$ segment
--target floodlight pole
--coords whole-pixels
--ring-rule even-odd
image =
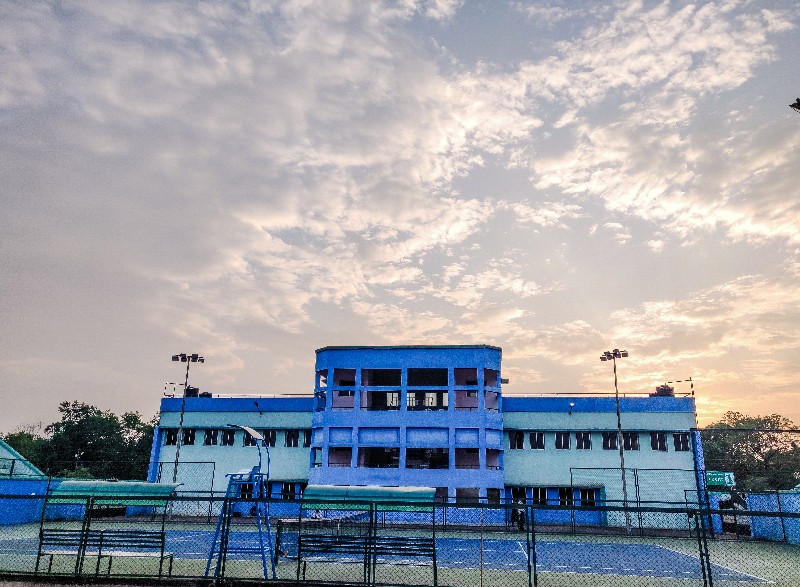
[[[194,354],[181,353],[181,354],[171,356],[174,363],[178,361],[186,363],[186,367],[184,389],[182,398],[179,425],[176,442],[176,452],[174,465],[172,482],[177,484],[177,475],[179,463],[179,457],[183,439],[183,427],[187,394],[188,390],[188,382],[190,366],[192,362],[204,363],[204,357]]]
[[[600,360],[605,361],[611,360],[613,364],[614,381],[615,391],[615,399],[617,423],[617,442],[619,451],[623,497],[623,505],[625,517],[626,532],[631,533],[631,526],[630,513],[628,509],[628,498],[626,472],[624,460],[624,446],[621,422],[621,418],[620,401],[618,387],[618,381],[616,363],[616,358],[628,357],[628,352],[624,350],[615,349],[612,351],[606,351],[601,355]]]

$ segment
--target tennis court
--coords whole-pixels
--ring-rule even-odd
[[[702,579],[702,572],[699,558],[666,547],[653,544],[633,544],[549,540],[536,542],[536,565],[539,573],[570,573],[694,579]],[[528,572],[529,554],[525,540],[469,537],[469,538],[441,537],[436,540],[437,564],[440,568],[501,570]],[[712,563],[712,571],[715,577],[724,580],[743,582],[766,582],[764,579]],[[344,564],[360,563],[361,559],[355,556],[326,554],[309,558],[311,562],[339,563]],[[282,544],[288,558],[296,558],[297,534],[285,533],[282,538]],[[378,564],[419,564],[418,560],[404,558],[400,556],[383,556],[378,559]],[[247,540],[246,536],[240,535],[237,540]]]

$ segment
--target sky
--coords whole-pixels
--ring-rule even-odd
[[[680,394],[695,390],[699,423],[706,426],[730,409],[752,415],[781,414],[800,424],[800,116],[787,106],[800,94],[800,7],[795,0],[626,1],[524,0],[257,0],[233,2],[37,1],[0,2],[0,405],[0,432],[54,422],[60,401],[83,401],[107,410],[154,415],[163,394],[183,385],[184,366],[169,359],[176,353],[200,353],[207,361],[192,366],[189,383],[214,394],[310,393],[313,389],[315,349],[334,345],[487,344],[503,347],[504,394],[613,393],[613,366],[598,359],[605,349],[627,349],[630,356],[618,362],[620,393],[645,393],[670,380]]]

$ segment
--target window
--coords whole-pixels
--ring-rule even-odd
[[[536,450],[544,450],[545,446],[545,436],[543,432],[531,432],[529,436],[530,448]]]
[[[299,441],[299,430],[287,430],[285,433],[285,447],[298,447]]]
[[[580,488],[580,506],[593,507],[596,505],[597,490],[593,488]]]
[[[264,438],[264,445],[273,449],[276,445],[276,441],[277,431],[274,429],[266,429],[261,431]]]
[[[623,446],[624,450],[630,450],[639,451],[639,432],[623,432]]]
[[[360,447],[358,450],[358,466],[370,468],[398,468],[399,464],[400,448],[368,447]]]
[[[307,448],[311,446],[312,435],[312,431],[310,430],[304,430],[304,436],[303,447]]]
[[[543,487],[531,487],[532,493],[532,505],[547,505],[547,488]]]
[[[183,429],[183,436],[182,445],[195,445],[196,431],[195,429]]]
[[[487,488],[487,503],[492,504],[500,504],[500,489],[494,488]]]
[[[204,435],[204,445],[207,446],[218,445],[218,438],[219,430],[215,429],[206,429]]]
[[[570,432],[556,432],[556,436],[555,440],[556,444],[556,449],[564,450],[568,450],[570,447]]]
[[[511,498],[512,502],[516,503],[520,503],[520,502],[524,503],[527,501],[526,488],[524,487],[511,487]]]
[[[285,500],[289,500],[294,499],[294,490],[293,483],[289,482],[283,482],[281,488],[281,499]]]
[[[602,432],[603,444],[603,450],[616,450],[618,447],[618,437],[617,432]]]
[[[570,487],[558,487],[559,505],[564,506],[572,506],[574,502],[573,497],[573,489]]]
[[[666,432],[650,432],[651,449],[655,451],[667,451],[666,436]]]
[[[253,493],[254,488],[252,483],[245,483],[240,486],[240,497],[244,499],[252,499]]]
[[[257,442],[255,438],[251,436],[248,432],[245,431],[244,436],[243,445],[246,446],[256,446]]]
[[[520,431],[509,431],[509,445],[510,449],[524,449],[524,433]]]
[[[170,429],[165,429],[165,445],[176,445],[178,436],[178,430],[173,428],[168,428]]]
[[[408,368],[408,381],[407,385],[410,387],[419,386],[448,387],[448,369],[444,368]]]
[[[401,369],[364,369],[362,372],[362,385],[366,386],[397,387],[401,386]]]
[[[477,503],[479,499],[479,488],[456,488],[456,503]]]
[[[336,392],[339,397],[354,397],[355,394],[354,390],[350,389],[351,390],[339,390]]]
[[[233,446],[235,441],[235,430],[222,430],[222,434],[221,443],[222,446]]]
[[[581,450],[591,450],[591,433],[587,432],[578,432],[575,434],[576,440],[576,449]]]
[[[690,451],[689,442],[689,434],[685,432],[679,433],[673,433],[674,445],[674,451]]]
[[[413,469],[445,469],[449,468],[449,449],[445,448],[406,448],[406,468]]]

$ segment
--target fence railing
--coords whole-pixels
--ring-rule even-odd
[[[224,499],[218,496],[180,496],[160,505],[119,497],[117,506],[101,505],[89,495],[72,503],[48,503],[43,495],[0,496],[0,576],[32,576],[147,578],[155,582],[169,578],[254,579],[302,584],[335,583],[374,585],[510,586],[615,585],[737,586],[767,582],[779,587],[800,585],[800,512],[737,510],[734,519],[730,509],[684,504],[626,508],[610,504],[564,507],[558,505],[429,503],[425,504],[349,503],[306,504],[291,500]],[[626,512],[630,520],[648,520],[647,524],[625,526]]]

